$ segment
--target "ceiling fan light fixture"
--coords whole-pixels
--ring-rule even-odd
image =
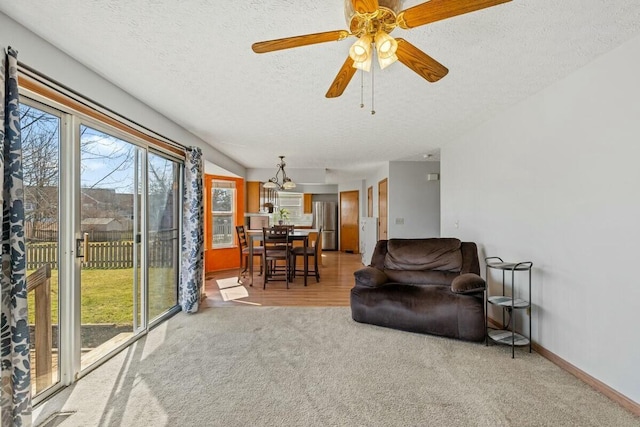
[[[394,53],[394,55],[384,58],[378,55],[378,62],[381,69],[384,69],[398,60],[398,58]]]
[[[371,47],[372,39],[369,34],[365,34],[356,41],[351,47],[348,53],[355,63],[364,62],[371,57]]]
[[[364,61],[354,61],[353,66],[354,68],[364,70],[362,71],[370,72],[372,63],[372,57],[371,55]]]
[[[375,38],[376,52],[379,58],[386,59],[394,56],[397,50],[398,44],[396,40],[387,33],[381,30],[376,33]]]

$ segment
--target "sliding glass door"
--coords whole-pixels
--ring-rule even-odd
[[[178,207],[180,203],[179,195],[180,171],[180,165],[175,161],[151,152],[148,156],[148,240],[148,296],[149,318],[152,322],[176,304],[178,276],[180,221]]]
[[[25,198],[25,235],[26,239],[33,395],[35,404],[61,387],[69,384],[147,331],[150,325],[158,322],[178,309],[179,244],[181,235],[181,181],[183,162],[178,158],[149,146],[144,140],[75,112],[59,110],[35,100],[22,97],[21,104]]]
[[[85,125],[80,125],[80,231],[82,238],[83,257],[80,277],[81,315],[82,369],[86,368],[132,337],[144,324],[144,318],[137,314],[143,311],[141,277],[141,239],[140,230],[142,202],[141,193],[141,160],[144,151],[135,145],[104,132]]]
[[[57,384],[60,379],[59,358],[68,356],[60,347],[60,338],[59,309],[65,309],[64,304],[60,307],[59,276],[60,209],[59,202],[60,175],[59,168],[62,113],[41,104],[20,105],[23,152],[25,231],[27,270],[28,304],[30,331],[30,353],[32,372],[32,394],[37,395]]]

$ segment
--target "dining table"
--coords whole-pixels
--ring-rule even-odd
[[[249,229],[246,231],[249,251],[248,258],[249,285],[253,287],[253,270],[254,264],[253,259],[254,255],[253,254],[254,242],[259,241],[263,241],[263,229]],[[318,230],[306,228],[302,229],[298,228],[294,228],[289,234],[289,240],[294,241],[302,241],[305,248],[308,246],[309,234],[318,232]],[[308,269],[308,257],[304,257],[305,271]]]

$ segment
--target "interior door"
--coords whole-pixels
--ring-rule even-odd
[[[387,233],[388,225],[388,182],[387,177],[378,183],[378,240],[388,240],[388,231]]]
[[[340,250],[344,252],[355,253],[359,253],[359,191],[340,192]]]

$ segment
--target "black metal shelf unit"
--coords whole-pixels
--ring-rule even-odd
[[[533,263],[529,261],[523,262],[505,262],[499,257],[487,257],[485,260],[487,285],[485,295],[485,327],[486,333],[485,344],[488,345],[490,340],[499,344],[512,346],[512,358],[515,358],[515,346],[528,346],[531,353],[531,271]],[[516,272],[528,272],[528,295],[526,299],[517,297],[515,287]],[[490,269],[502,270],[502,293],[498,295],[490,295]],[[489,304],[502,308],[502,327],[498,329],[489,327]],[[516,332],[516,310],[526,310],[528,321],[528,336]],[[507,292],[506,275],[510,270],[511,274],[510,292]],[[505,316],[508,315],[508,322]]]

